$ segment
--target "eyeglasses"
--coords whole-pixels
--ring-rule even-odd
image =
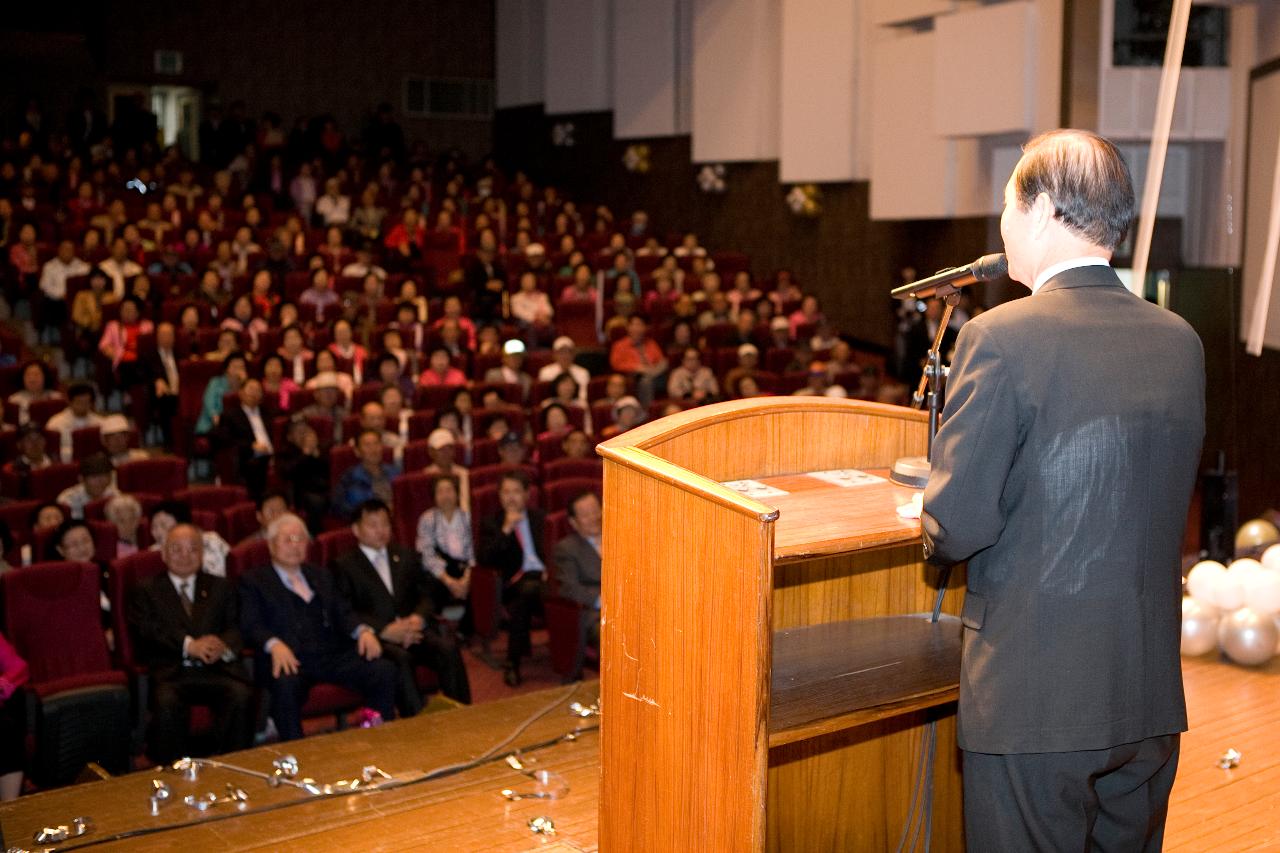
[[[277,537],[278,540],[286,544],[306,544],[309,540],[307,536],[299,534]]]

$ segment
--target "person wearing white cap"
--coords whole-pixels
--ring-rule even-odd
[[[575,363],[576,345],[572,338],[565,336],[555,338],[552,347],[552,361],[540,369],[536,379],[541,382],[551,382],[563,373],[568,373],[578,385],[578,401],[584,406],[588,404],[587,393],[590,376],[589,372],[583,367]]]
[[[308,381],[307,386],[314,394],[314,402],[292,416],[294,420],[305,420],[315,417],[323,417],[332,419],[334,429],[333,434],[333,443],[342,443],[343,439],[342,431],[344,418],[349,414],[336,373],[324,370]]]
[[[522,400],[527,403],[532,387],[532,379],[523,368],[525,346],[523,342],[517,339],[511,339],[504,343],[502,351],[502,362],[500,366],[491,368],[485,373],[484,382],[498,384],[514,384],[520,387]]]
[[[119,414],[113,414],[105,417],[100,425],[100,436],[103,447],[112,462],[117,468],[128,462],[149,458],[149,454],[139,448],[129,448],[130,426],[126,417]]]
[[[436,477],[442,476],[456,479],[458,486],[458,503],[464,512],[470,514],[470,501],[469,470],[456,462],[457,447],[455,435],[447,428],[437,428],[430,433],[427,440],[431,461],[421,472]]]
[[[738,385],[742,379],[748,376],[755,377],[758,372],[759,349],[751,343],[743,343],[737,349],[738,364],[725,374],[724,387],[726,393],[733,395],[738,394]]]
[[[617,400],[612,409],[614,423],[604,428],[601,432],[602,439],[612,437],[627,431],[643,422],[645,411],[639,400],[633,396],[627,395]]]

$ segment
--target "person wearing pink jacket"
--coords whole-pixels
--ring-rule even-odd
[[[29,674],[27,663],[22,659],[12,645],[0,633],[0,801],[9,801],[17,798],[21,791],[23,776],[22,770],[26,728],[23,711],[25,704],[21,695],[16,695],[19,688],[27,682]]]

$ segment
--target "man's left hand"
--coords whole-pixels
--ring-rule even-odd
[[[360,655],[367,660],[373,660],[381,656],[382,652],[381,644],[372,629],[362,631],[357,638],[357,650]]]

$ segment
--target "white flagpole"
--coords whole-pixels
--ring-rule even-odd
[[[1280,252],[1280,141],[1278,141],[1271,199],[1271,211],[1264,256],[1258,285],[1255,295],[1246,338],[1246,353],[1258,357],[1262,352],[1270,305],[1270,299],[1275,277],[1277,257]]]
[[[1174,0],[1158,94],[1155,120],[1137,232],[1134,245],[1131,290],[1139,296],[1143,295],[1146,275],[1176,97],[1192,0]]]

